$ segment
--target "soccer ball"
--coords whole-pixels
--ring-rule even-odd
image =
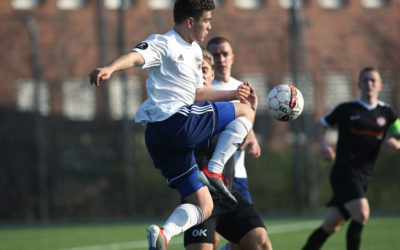
[[[274,87],[268,94],[267,107],[271,116],[276,119],[280,121],[290,121],[295,119],[301,114],[304,105],[304,101],[302,93],[295,87],[292,85],[282,84]]]

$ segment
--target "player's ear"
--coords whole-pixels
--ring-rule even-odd
[[[189,29],[193,26],[194,20],[194,18],[192,17],[188,17],[185,22],[187,28]]]
[[[232,53],[232,64],[235,60],[235,55],[236,54]]]

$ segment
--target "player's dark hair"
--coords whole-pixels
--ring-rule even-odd
[[[374,71],[378,72],[379,74],[379,70],[375,67],[371,66],[367,67],[366,67],[361,70],[359,74],[359,79],[361,79],[362,75],[367,72]]]
[[[174,6],[173,12],[174,22],[178,24],[183,22],[186,18],[193,17],[196,21],[200,18],[203,13],[203,11],[209,11],[215,9],[215,5],[213,0],[176,0]]]
[[[216,37],[215,37],[211,39],[210,40],[207,44],[206,49],[207,47],[207,51],[208,50],[212,43],[213,44],[220,44],[226,42],[232,47],[231,43],[227,38],[219,36],[218,36]]]

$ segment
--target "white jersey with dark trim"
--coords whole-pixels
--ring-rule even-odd
[[[357,173],[361,173],[366,176],[370,176],[381,145],[387,133],[390,126],[396,121],[397,117],[393,108],[387,104],[379,101],[373,105],[369,105],[359,99],[340,104],[320,120],[325,126],[338,126],[339,134],[337,146],[337,152],[335,165],[336,171],[353,174]]]
[[[247,173],[245,167],[245,151],[236,151],[234,155],[235,173],[235,177],[238,178],[247,178]],[[232,77],[231,77],[229,81],[230,82],[224,82],[218,81],[214,79],[212,82],[212,87],[216,89],[223,90],[236,90],[243,82],[240,81]]]
[[[154,34],[136,46],[132,51],[136,51],[143,56],[145,63],[140,68],[148,68],[148,77],[146,81],[146,86],[148,99],[142,105],[139,109],[135,117],[136,122],[145,124],[149,122],[161,121],[166,119],[178,111],[182,106],[193,104],[196,96],[196,89],[203,86],[202,71],[201,72],[202,52],[200,47],[196,42],[190,43],[186,42],[180,35],[172,30],[163,35]]]

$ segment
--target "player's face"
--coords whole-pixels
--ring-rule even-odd
[[[205,86],[210,87],[214,78],[214,72],[210,64],[205,60],[203,60],[202,63],[202,74]]]
[[[363,100],[376,100],[378,97],[379,93],[382,88],[382,84],[380,74],[376,71],[368,71],[364,73],[363,73],[359,80],[359,85],[361,92]]]
[[[195,41],[200,42],[204,41],[205,37],[209,34],[208,33],[211,29],[211,20],[212,18],[211,11],[204,11],[202,15],[198,20],[194,20],[193,23],[193,28],[191,29],[194,42]]]
[[[210,44],[209,49],[208,47],[209,52],[213,55],[215,64],[215,74],[217,78],[221,77],[228,74],[230,75],[232,65],[234,61],[234,55],[232,51],[232,48],[228,42],[222,42],[224,43],[216,44]]]

